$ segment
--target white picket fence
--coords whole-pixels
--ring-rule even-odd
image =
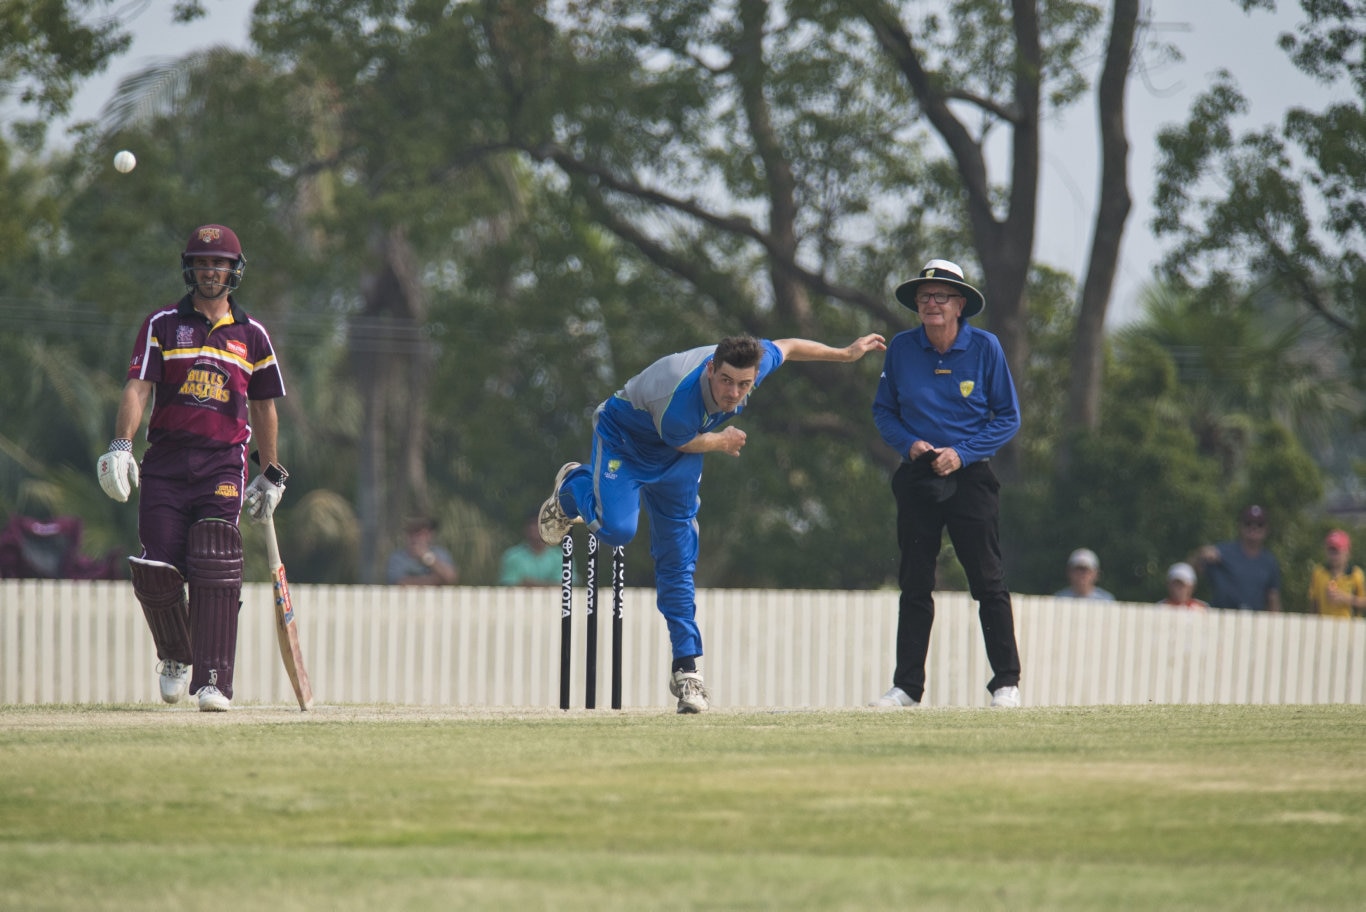
[[[1015,596],[1025,706],[1152,703],[1366,703],[1366,621],[1240,612],[1190,613],[1151,606]],[[306,659],[319,704],[377,703],[499,707],[556,707],[559,701],[560,590],[463,587],[424,590],[358,586],[295,585],[292,590]],[[699,591],[699,618],[708,652],[702,667],[715,703],[721,707],[859,707],[888,687],[892,673],[897,604],[894,591]],[[128,583],[0,580],[0,704],[157,702],[156,657],[141,612]],[[974,604],[965,593],[941,593],[931,646],[925,704],[935,706],[986,706],[987,666]],[[627,707],[667,707],[668,639],[650,589],[625,590],[622,703]],[[244,587],[235,686],[237,703],[293,703],[278,657],[269,585],[254,583]],[[610,594],[604,590],[599,625],[598,706],[607,706],[611,639]],[[582,707],[585,685],[583,592],[576,591],[572,705]]]

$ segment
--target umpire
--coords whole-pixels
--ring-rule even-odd
[[[985,308],[984,295],[965,281],[960,267],[938,258],[896,289],[897,300],[920,315],[921,327],[897,334],[889,344],[873,407],[874,420],[884,441],[904,460],[891,481],[897,507],[896,531],[900,555],[900,602],[893,685],[874,705],[890,707],[915,706],[922,700],[926,676],[925,666],[934,612],[935,569],[946,527],[976,600],[992,676],[988,684],[992,707],[1019,707],[1020,664],[1014,630],[1012,600],[1005,584],[999,540],[999,483],[988,460],[1016,434],[1020,425],[1018,399],[1001,345],[995,336],[966,322]]]

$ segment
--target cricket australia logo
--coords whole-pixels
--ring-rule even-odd
[[[959,387],[961,395],[965,398],[969,397],[976,386],[973,380],[960,381]]]
[[[617,476],[622,464],[622,460],[614,458],[609,460],[607,464],[607,470],[605,473],[605,477],[615,479]]]

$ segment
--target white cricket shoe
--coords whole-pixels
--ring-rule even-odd
[[[200,712],[227,712],[231,707],[231,701],[219,691],[216,686],[210,684],[200,688],[197,694]]]
[[[173,704],[179,702],[184,695],[190,674],[190,666],[173,660],[164,660],[158,666],[161,699],[167,703]]]
[[[675,671],[672,675],[669,685],[671,694],[678,699],[677,714],[693,714],[709,710],[709,696],[704,685],[702,675],[696,672]]]
[[[577,462],[566,462],[557,473],[550,497],[544,502],[539,511],[538,522],[541,537],[547,545],[558,546],[575,522],[582,522],[581,518],[570,518],[564,512],[559,503],[560,488],[569,473],[581,465]]]
[[[914,707],[919,705],[919,701],[911,697],[899,687],[892,686],[885,694],[873,701],[868,705],[881,708],[897,708]]]
[[[1021,704],[1020,692],[1018,686],[1002,686],[992,693],[991,707],[1004,708],[1018,708]]]

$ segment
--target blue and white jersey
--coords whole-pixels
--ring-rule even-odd
[[[643,463],[655,466],[665,465],[681,455],[677,448],[687,444],[700,434],[714,431],[742,412],[749,402],[749,395],[732,411],[720,411],[706,380],[706,369],[717,347],[709,345],[665,356],[628,381],[623,388],[599,407],[595,416],[597,431],[614,447],[625,450]],[[764,379],[784,363],[782,353],[772,341],[760,340],[762,350],[757,376],[750,393],[757,389]]]

